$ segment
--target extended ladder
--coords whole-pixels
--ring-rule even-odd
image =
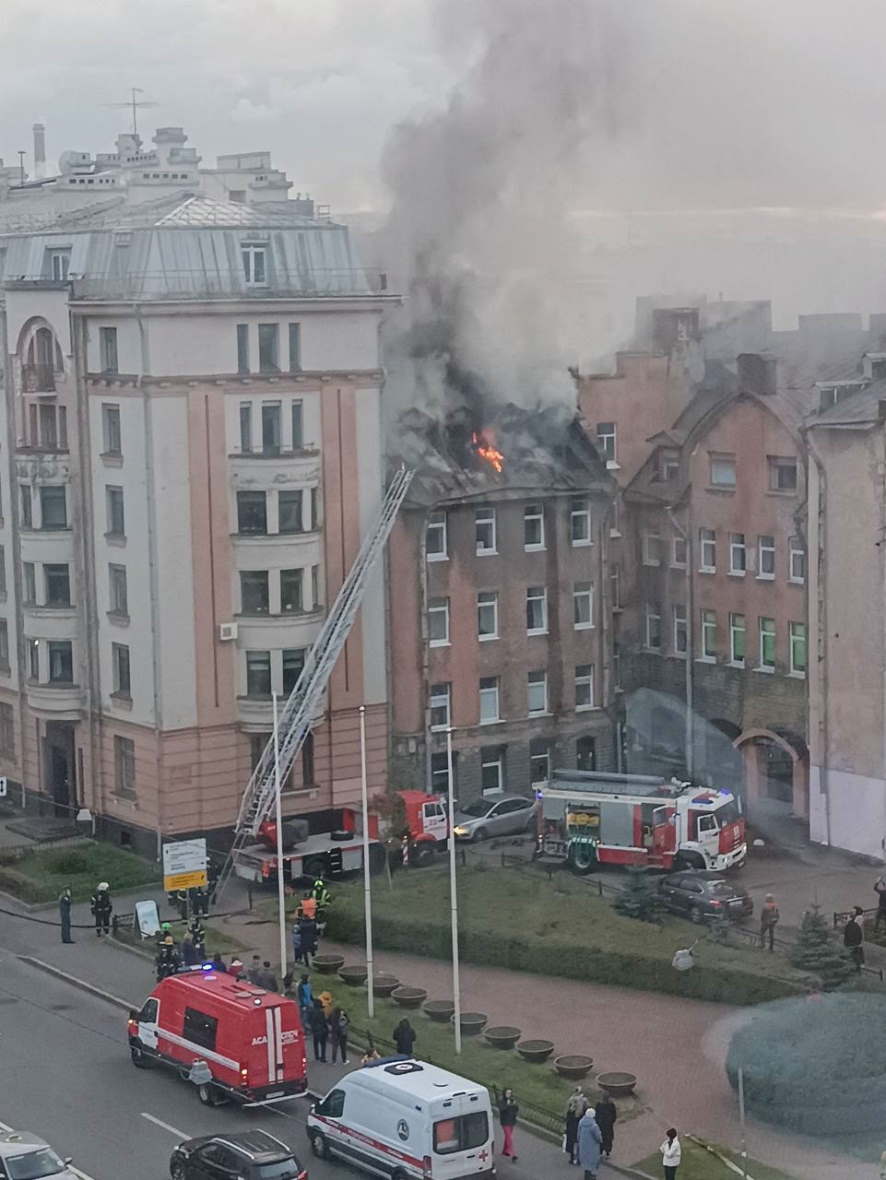
[[[313,718],[318,711],[332,671],[345,644],[361,604],[372,568],[384,547],[415,472],[402,465],[391,481],[372,527],[367,531],[356,558],[314,643],[310,648],[300,676],[278,717],[279,765],[280,782],[284,782],[311,728]],[[255,839],[261,825],[270,815],[275,803],[276,785],[274,740],[272,735],[265,747],[244,793],[235,827],[235,838],[227,861],[219,878],[219,890],[230,876],[236,852]]]

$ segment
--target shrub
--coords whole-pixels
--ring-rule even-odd
[[[627,878],[625,884],[616,896],[613,903],[614,908],[618,913],[634,919],[655,923],[659,921],[662,908],[656,880],[650,877],[645,868],[633,866],[627,869]]]
[[[791,951],[790,960],[793,966],[800,970],[814,973],[819,979],[824,991],[833,991],[855,974],[855,966],[844,949],[835,944],[819,906],[814,904],[804,913],[797,939]]]

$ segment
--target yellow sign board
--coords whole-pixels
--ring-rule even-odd
[[[196,839],[166,843],[163,847],[163,866],[164,888],[166,892],[202,887],[206,887],[208,883],[206,841],[204,837]]]
[[[164,876],[164,890],[166,893],[208,886],[208,875],[205,869]]]

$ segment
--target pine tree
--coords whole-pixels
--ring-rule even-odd
[[[658,922],[661,909],[661,904],[656,880],[650,876],[645,868],[634,866],[627,869],[627,881],[615,898],[613,904],[616,911],[625,916],[652,923]]]
[[[823,990],[833,991],[855,974],[855,966],[845,950],[834,942],[826,920],[817,904],[813,904],[804,914],[797,939],[791,951],[790,960],[794,967],[814,974],[820,979]]]

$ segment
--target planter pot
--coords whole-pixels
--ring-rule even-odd
[[[535,1039],[528,1039],[517,1043],[517,1051],[525,1061],[532,1063],[542,1063],[550,1057],[554,1050],[554,1043],[547,1040]]]
[[[593,1059],[587,1055],[559,1055],[554,1061],[554,1068],[559,1075],[570,1080],[580,1080],[587,1076],[593,1066]]]
[[[312,968],[322,974],[334,974],[344,965],[344,955],[333,953],[324,954],[314,955],[312,962]]]
[[[354,987],[362,986],[365,982],[368,975],[368,971],[366,965],[351,965],[340,968],[338,973],[340,978],[348,985]]]
[[[393,989],[391,993],[391,998],[400,1006],[404,1008],[415,1009],[419,1007],[427,998],[427,993],[425,989],[401,985]]]
[[[466,1036],[472,1036],[477,1035],[483,1030],[488,1018],[486,1014],[470,1012],[460,1014],[460,1026],[462,1034]],[[451,1019],[454,1021],[454,1014]]]
[[[483,1035],[488,1044],[496,1048],[507,1050],[512,1050],[521,1037],[521,1030],[511,1026],[496,1026],[486,1029]]]
[[[596,1080],[598,1086],[614,1098],[625,1098],[632,1094],[637,1084],[637,1076],[627,1072],[607,1072],[599,1074]]]
[[[373,992],[376,996],[388,998],[399,985],[399,981],[395,976],[388,974],[380,973],[373,976]]]
[[[423,1006],[423,1011],[431,1020],[442,1023],[446,1023],[451,1020],[454,1012],[454,1002],[447,1000],[434,1000],[426,1002]]]

